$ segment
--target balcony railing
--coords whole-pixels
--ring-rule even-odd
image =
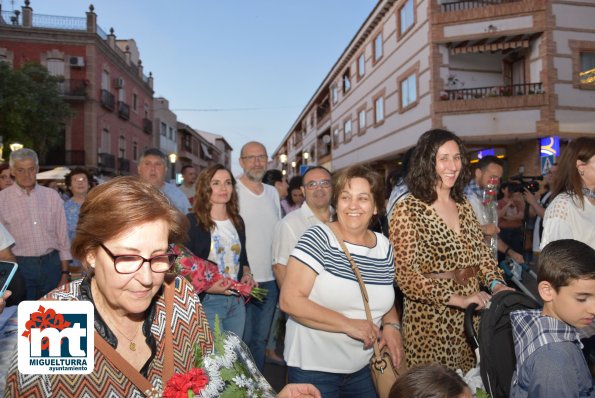
[[[542,83],[530,83],[526,84],[517,84],[502,86],[483,87],[462,89],[446,90],[442,93],[440,98],[443,100],[464,100],[494,97],[522,96],[543,93]]]
[[[86,24],[88,20],[84,17],[79,17],[59,16],[36,14],[35,12],[32,16],[32,23],[33,27],[41,28],[58,29],[70,30],[85,31],[87,28]]]
[[[86,98],[86,87],[87,85],[85,79],[66,79],[58,83],[58,90],[60,95],[66,97],[75,98],[79,98],[83,99]]]
[[[130,162],[128,159],[122,158],[118,158],[118,171],[121,173],[129,173],[130,171]]]
[[[145,118],[143,120],[143,131],[148,134],[152,134],[153,130],[153,124],[152,120]]]
[[[441,8],[443,12],[458,11],[467,10],[476,8],[480,8],[488,6],[495,5],[517,2],[522,0],[465,0],[461,1],[446,3],[442,3]]]
[[[130,109],[129,105],[122,101],[118,101],[118,116],[123,119],[125,120],[129,120],[130,114]]]
[[[113,94],[108,91],[102,88],[100,98],[101,96],[101,105],[105,108],[111,111],[115,111],[115,98]]]
[[[316,111],[317,121],[322,121],[329,113],[330,115],[330,106],[327,100],[326,102],[325,102],[318,106]]]
[[[107,153],[99,153],[98,156],[98,166],[103,169],[115,169],[115,156],[111,154]]]
[[[80,166],[85,165],[85,150],[63,150],[61,151],[51,151],[46,155],[45,165],[53,165],[76,166]]]

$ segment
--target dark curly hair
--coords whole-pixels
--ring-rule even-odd
[[[217,171],[222,170],[227,171],[231,177],[232,189],[230,201],[226,205],[227,214],[237,230],[243,230],[244,226],[239,215],[239,202],[238,195],[236,191],[236,181],[232,173],[224,166],[220,164],[216,164],[202,171],[197,178],[195,195],[193,203],[192,211],[196,216],[201,227],[208,231],[212,231],[216,223],[212,220],[211,215],[212,204],[210,199],[212,194],[211,181]]]
[[[406,182],[410,191],[415,197],[428,204],[434,203],[437,199],[436,187],[439,177],[436,172],[436,155],[440,147],[448,141],[454,141],[458,145],[460,153],[462,166],[458,177],[453,187],[450,192],[450,196],[458,203],[462,203],[465,199],[464,189],[470,179],[471,175],[468,158],[465,147],[461,139],[456,135],[450,131],[439,129],[434,129],[426,132],[420,137],[416,145],[409,167],[409,171],[406,177]]]
[[[89,170],[85,168],[80,167],[76,167],[70,171],[70,173],[65,176],[65,183],[66,187],[70,190],[70,188],[72,185],[72,177],[79,174],[84,174],[87,178],[89,185],[90,189],[93,185],[93,181],[94,183],[93,177]]]

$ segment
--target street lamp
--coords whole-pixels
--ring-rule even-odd
[[[10,143],[10,148],[12,152],[22,149],[24,146],[23,144],[17,143],[16,142],[11,144]]]
[[[175,153],[170,153],[168,156],[169,160],[171,164],[171,168],[172,172],[171,171],[172,179],[174,184],[176,183],[175,168],[175,164],[177,160],[177,154]]]
[[[308,163],[309,156],[309,152],[307,151],[303,152],[303,154],[304,164],[307,165]]]
[[[295,175],[296,173],[296,165],[297,165],[296,161],[292,161],[291,163],[292,171],[292,175]]]

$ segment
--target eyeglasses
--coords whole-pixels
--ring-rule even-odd
[[[331,185],[331,180],[325,179],[326,180],[311,181],[305,184],[304,185],[305,188],[309,190],[313,190],[317,188],[317,187],[324,188],[329,188]]]
[[[242,159],[248,162],[252,163],[256,160],[258,160],[261,162],[265,162],[267,159],[267,155],[251,155],[249,156],[243,156]]]
[[[103,244],[99,244],[113,261],[116,271],[121,274],[130,274],[138,271],[145,262],[149,262],[152,271],[158,273],[163,273],[168,271],[172,266],[178,255],[171,253],[157,255],[148,259],[138,255],[134,255],[130,254],[126,255],[115,255]]]

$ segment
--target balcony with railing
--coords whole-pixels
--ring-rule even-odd
[[[441,95],[441,100],[455,100],[478,99],[490,97],[501,97],[522,96],[543,93],[542,83],[529,83],[525,84],[516,84],[501,86],[484,87],[460,89],[455,89],[445,90]]]
[[[115,111],[115,99],[114,95],[110,92],[104,89],[102,89],[100,95],[100,97],[101,105],[105,108],[111,111]]]
[[[115,156],[111,154],[107,153],[99,153],[98,156],[98,167],[102,169],[108,169],[113,171],[115,168]]]
[[[460,11],[468,10],[478,8],[482,8],[488,6],[506,4],[519,2],[522,0],[462,0],[464,1],[444,2],[440,3],[440,7],[443,12]]]
[[[497,86],[470,88],[448,89],[439,94],[440,100],[435,103],[435,112],[460,112],[493,109],[509,109],[541,106],[547,104],[547,97],[543,89],[543,85],[540,81],[539,83],[516,84]]]
[[[78,99],[82,100],[86,99],[86,90],[87,84],[86,80],[82,79],[66,79],[58,82],[58,91],[60,95],[66,99],[76,100]]]
[[[118,101],[118,115],[121,119],[125,120],[129,120],[130,116],[130,106],[124,102],[122,101]]]
[[[145,118],[143,120],[143,132],[150,135],[153,131],[153,124],[152,120]]]
[[[129,174],[130,170],[130,162],[128,159],[119,157],[118,160],[118,172],[121,174]]]
[[[46,155],[45,164],[43,164],[47,166],[51,165],[56,166],[85,166],[85,150],[61,150],[57,151],[53,150]]]

